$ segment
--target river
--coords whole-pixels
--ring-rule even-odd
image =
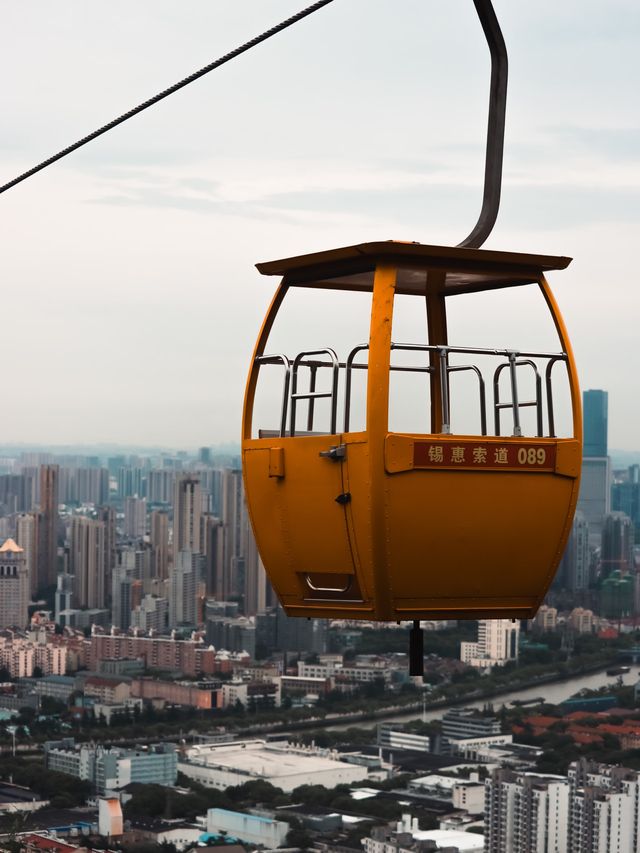
[[[615,684],[621,676],[624,685],[633,686],[638,680],[638,666],[632,665],[630,671],[620,676],[607,676],[605,670],[573,677],[562,681],[535,686],[531,688],[517,690],[487,699],[472,700],[462,703],[457,703],[457,707],[468,707],[481,708],[490,701],[496,710],[505,705],[509,706],[513,699],[524,700],[543,697],[546,702],[553,704],[559,704],[582,689],[598,689],[609,684]],[[344,729],[356,725],[364,727],[372,727],[382,722],[407,722],[411,720],[420,719],[427,721],[441,718],[447,708],[441,707],[436,709],[427,709],[423,712],[416,710],[409,713],[396,713],[361,723],[339,724],[324,724],[321,728]]]

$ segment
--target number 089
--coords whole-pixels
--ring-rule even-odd
[[[543,448],[528,448],[522,447],[518,449],[517,459],[519,465],[544,465],[546,461],[546,450]]]

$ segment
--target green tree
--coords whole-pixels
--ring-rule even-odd
[[[286,837],[286,845],[289,847],[296,847],[302,850],[308,850],[313,842],[312,836],[303,828],[292,828],[288,833]]]

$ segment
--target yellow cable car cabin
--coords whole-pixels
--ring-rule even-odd
[[[577,500],[581,465],[581,414],[578,382],[570,342],[544,273],[568,266],[567,258],[388,241],[364,244],[257,265],[262,274],[283,276],[256,343],[245,396],[242,451],[247,502],[257,542],[267,574],[287,614],[295,616],[385,620],[509,617],[526,618],[535,614],[553,578],[568,537]],[[288,300],[295,304],[288,322],[289,344],[277,330]],[[514,296],[526,296],[513,316]],[[343,306],[358,309],[352,321]]]

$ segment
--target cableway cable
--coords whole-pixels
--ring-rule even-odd
[[[287,28],[332,2],[334,0],[318,0],[316,2],[226,54],[144,102],[130,110],[25,172],[0,187],[0,194],[56,162],[69,154],[119,125],[177,91]]]

